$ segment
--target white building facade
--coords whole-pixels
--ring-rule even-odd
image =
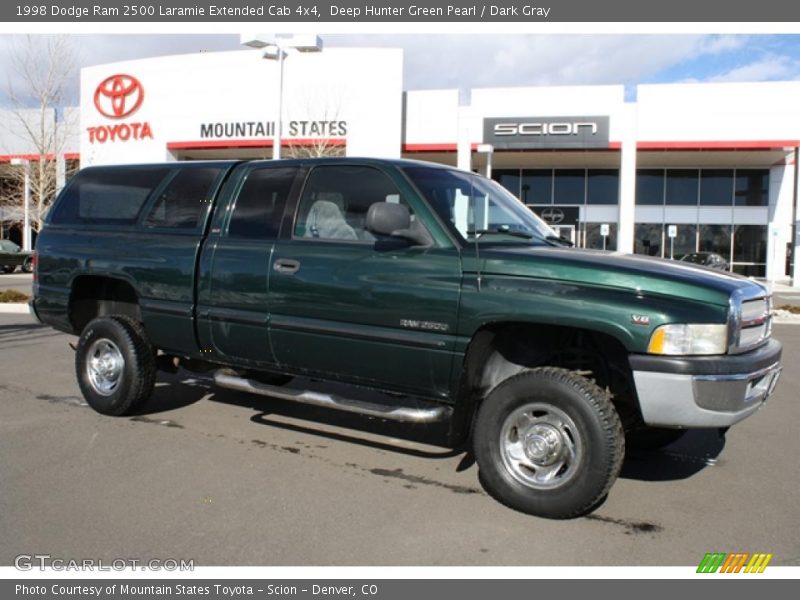
[[[795,265],[798,182],[797,157],[800,144],[800,82],[640,85],[635,90],[635,100],[627,99],[624,86],[521,87],[462,90],[403,90],[403,54],[398,48],[327,48],[316,54],[290,54],[284,62],[282,158],[330,154],[421,159],[488,173],[578,245],[675,258],[697,250],[720,253],[737,273],[800,285],[800,273]],[[238,51],[152,58],[83,68],[81,75],[79,146],[70,152],[80,157],[81,166],[202,159],[271,158],[278,110],[279,73],[276,62],[262,59],[259,51]]]
[[[635,102],[627,102],[623,86],[591,86],[473,89],[468,103],[459,106],[457,93],[451,90],[408,92],[404,154],[486,172],[491,162],[491,175],[580,245],[675,258],[697,250],[721,254],[736,272],[762,278],[797,281],[792,257],[795,249],[798,198],[796,150],[800,144],[800,82],[638,85]]]

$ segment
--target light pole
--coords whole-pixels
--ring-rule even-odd
[[[23,214],[23,250],[28,251],[32,250],[31,238],[30,215],[30,199],[31,193],[30,170],[30,160],[21,158],[16,158],[11,161],[12,165],[16,165],[23,166],[24,171]]]
[[[489,144],[479,144],[477,148],[477,152],[486,154],[486,172],[485,176],[491,180],[492,174],[492,157],[494,150],[493,145]]]
[[[293,49],[302,52],[322,52],[322,41],[318,36],[311,34],[303,34],[287,36],[256,34],[242,34],[239,39],[242,45],[263,50],[262,58],[273,60],[277,60],[279,65],[278,112],[274,130],[273,159],[281,159],[281,153],[283,112],[283,96],[284,62],[287,55],[286,50]]]

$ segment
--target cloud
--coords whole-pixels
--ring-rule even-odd
[[[759,60],[733,68],[727,71],[711,77],[705,80],[712,82],[748,82],[784,80],[795,80],[800,79],[800,69],[795,61],[785,56],[769,56]]]
[[[405,84],[408,89],[447,87],[457,88],[548,85],[603,84],[631,84],[652,78],[655,74],[704,57],[720,57],[740,50],[750,42],[749,36],[669,35],[615,35],[603,34],[581,35],[462,35],[420,36],[406,35],[384,36],[369,35],[351,36],[327,36],[326,42],[333,45],[394,46],[403,48],[405,53]]]
[[[714,36],[705,36],[699,45],[698,50],[700,54],[709,55],[717,55],[732,52],[741,49],[754,40],[751,36],[743,35],[718,35]]]
[[[511,35],[477,34],[323,35],[325,46],[398,47],[404,50],[404,89],[459,88],[552,85],[633,84],[644,82],[673,81],[732,81],[798,78],[798,69],[794,68],[800,49],[797,36],[702,35],[678,34],[651,35],[609,34],[565,35],[561,34]],[[119,34],[115,35],[71,35],[81,66],[85,66],[161,55],[241,49],[237,35],[187,34],[154,35]],[[13,77],[13,65],[7,50],[20,36],[0,35],[0,72]],[[0,74],[0,105],[6,102],[2,91],[7,83]],[[75,76],[71,91],[77,97],[78,80]]]
[[[239,37],[234,35],[205,35],[183,34],[157,35],[126,34],[106,35],[88,35],[82,34],[65,36],[69,41],[70,51],[79,67],[172,54],[182,54],[209,51],[239,49]],[[13,58],[14,48],[20,46],[26,36],[18,35],[0,35],[0,96],[0,106],[8,103],[7,91],[9,83],[18,89],[23,85]],[[73,102],[77,102],[79,83],[77,69],[70,80],[70,85],[67,91]],[[47,36],[31,36],[43,39]]]

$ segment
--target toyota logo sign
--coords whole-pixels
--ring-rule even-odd
[[[565,214],[563,210],[558,208],[553,207],[549,207],[541,210],[541,217],[550,224],[558,224],[562,222],[565,218]]]
[[[100,113],[108,118],[119,119],[129,116],[139,108],[144,98],[144,91],[142,85],[135,77],[124,74],[119,74],[108,77],[97,86],[94,96],[94,105]]]

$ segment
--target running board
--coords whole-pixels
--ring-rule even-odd
[[[218,371],[214,377],[215,384],[223,388],[266,396],[348,412],[396,421],[422,424],[441,421],[450,417],[452,411],[449,406],[434,404],[424,407],[392,406],[344,398],[336,395],[308,390],[302,390],[270,385]]]

